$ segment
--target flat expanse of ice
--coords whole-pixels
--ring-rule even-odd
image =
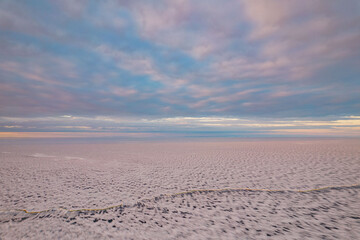
[[[104,239],[113,237],[123,239],[286,239],[360,239],[360,187],[336,188],[304,193],[288,191],[276,192],[261,192],[230,190],[211,192],[204,191],[170,196],[165,195],[196,189],[217,189],[240,188],[288,190],[321,188],[327,186],[351,185],[360,183],[360,139],[285,139],[249,140],[239,140],[207,141],[87,143],[36,142],[22,141],[1,142],[0,147],[0,239],[50,239],[54,238],[71,239]],[[124,205],[104,211],[85,211],[69,212],[63,209],[102,208],[120,204]],[[27,214],[16,209],[26,209],[30,211],[53,209],[47,212],[36,214]]]

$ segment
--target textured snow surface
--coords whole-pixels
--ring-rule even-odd
[[[170,197],[164,195],[195,189],[251,188],[282,189],[310,189],[334,185],[348,185],[360,183],[360,140],[318,140],[271,140],[207,141],[179,142],[83,143],[68,144],[47,142],[41,143],[17,142],[1,143],[0,148],[0,209],[5,211],[0,213],[0,239],[50,239],[54,238],[71,239],[104,239],[114,237],[118,239],[250,239],[360,239],[360,187],[329,189],[310,193],[229,191],[185,194]],[[91,211],[69,212],[57,209],[102,208],[121,203],[125,206],[103,211]],[[26,214],[15,209],[39,210],[55,209],[49,212],[37,214]]]

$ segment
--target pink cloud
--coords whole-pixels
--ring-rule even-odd
[[[42,59],[40,62],[34,61],[18,62],[6,61],[0,62],[0,69],[5,72],[10,73],[16,76],[26,79],[34,81],[53,85],[72,86],[68,83],[62,81],[64,76],[68,78],[74,78],[78,77],[76,71],[75,66],[71,63],[59,58],[48,56],[47,55],[46,59]],[[44,62],[48,65],[52,63],[51,67],[45,67]],[[51,71],[54,69],[53,66],[56,66],[55,71]],[[62,75],[60,80],[58,75]]]
[[[84,12],[88,5],[89,1],[87,0],[79,0],[75,1],[69,0],[55,0],[54,3],[58,6],[68,15],[72,17],[81,17],[84,13]]]
[[[135,89],[126,88],[118,87],[113,87],[115,86],[111,87],[111,92],[116,95],[119,96],[123,97],[127,97],[132,96],[138,93]]]

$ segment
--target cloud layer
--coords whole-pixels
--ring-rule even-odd
[[[270,125],[275,121],[312,121],[340,120],[347,116],[360,116],[360,4],[357,0],[341,1],[221,1],[215,0],[129,1],[119,0],[95,1],[17,1],[5,0],[0,2],[0,111],[2,131],[11,131],[24,128],[8,128],[4,126],[19,126],[16,121],[7,121],[6,119],[31,119],[33,127],[38,130],[58,131],[67,130],[82,124],[69,125],[67,129],[64,124],[47,126],[41,119],[53,118],[64,119],[59,116],[70,115],[92,119],[107,118],[126,118],[140,124],[144,118],[150,120],[186,118],[205,118],[248,119],[260,124],[269,124],[267,133],[278,131],[289,133]],[[105,127],[104,122],[96,121],[86,129],[73,128],[82,131]],[[158,124],[151,129],[165,132],[165,125]],[[223,131],[223,125],[212,125],[211,131]],[[134,127],[130,124],[124,125],[117,123],[112,127]],[[251,125],[242,125],[242,130],[252,131]],[[194,121],[193,126],[204,129]]]

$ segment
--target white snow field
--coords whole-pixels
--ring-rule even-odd
[[[211,239],[360,239],[360,139],[229,139],[225,140],[154,141],[122,142],[99,142],[15,141],[1,141],[0,147],[0,239]],[[251,191],[237,188],[267,189],[279,191]],[[331,187],[307,192],[297,192],[296,190],[318,189],[324,187]],[[45,210],[38,213],[25,213],[22,209],[35,212]],[[117,206],[104,210],[90,210],[110,207]],[[185,192],[197,189],[201,191]]]

